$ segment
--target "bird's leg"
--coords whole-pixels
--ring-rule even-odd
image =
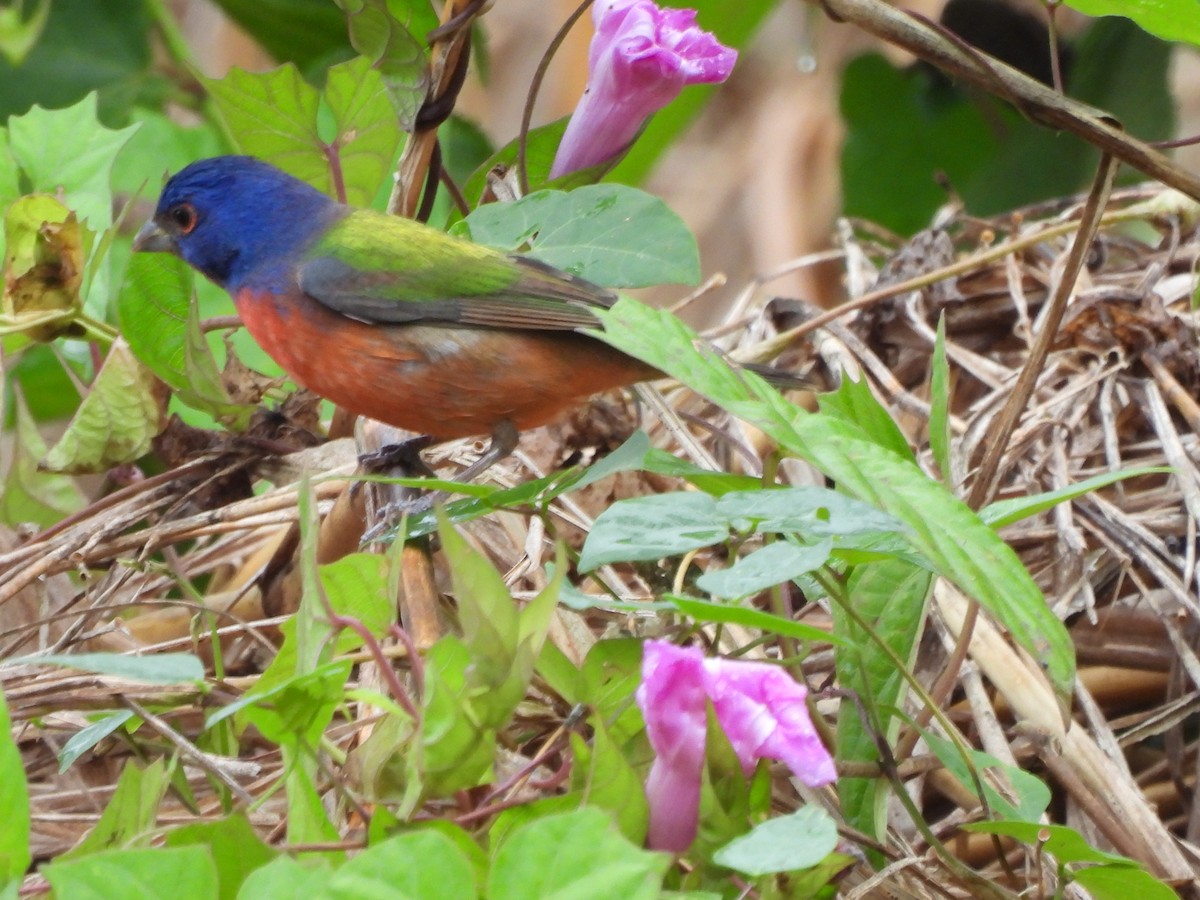
[[[493,429],[489,446],[479,458],[460,473],[455,480],[467,483],[472,482],[498,462],[512,454],[519,442],[519,434],[512,422],[507,420],[501,420]]]
[[[493,429],[490,444],[480,457],[461,472],[455,480],[464,483],[471,483],[498,462],[511,454],[519,442],[519,432],[509,420],[502,420]],[[374,540],[392,527],[405,515],[417,515],[430,509],[434,504],[445,501],[449,495],[446,491],[432,491],[415,500],[390,503],[379,512],[380,521],[363,536],[364,543]],[[395,452],[409,452],[425,470],[429,471],[419,456],[419,451],[433,441],[427,435],[384,448],[370,457],[383,457],[396,461],[398,457],[385,455]],[[412,460],[405,459],[410,465]]]

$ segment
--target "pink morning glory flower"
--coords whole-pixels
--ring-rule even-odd
[[[653,849],[683,853],[696,837],[707,727],[706,699],[712,702],[716,717],[749,778],[759,758],[782,760],[803,783],[816,788],[837,779],[833,760],[822,744],[808,715],[805,689],[782,669],[771,664],[706,658],[700,648],[682,648],[665,641],[646,641],[643,651],[642,683],[636,694],[656,756],[645,787],[650,809],[648,844]]]
[[[596,28],[589,52],[589,82],[566,129],[551,170],[552,177],[596,165],[619,155],[631,144],[648,117],[675,99],[686,84],[723,82],[729,75],[737,58],[736,51],[719,43],[713,35],[697,27],[695,10],[662,8],[650,0],[597,0],[591,9]]]

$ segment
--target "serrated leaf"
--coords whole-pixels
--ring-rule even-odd
[[[580,572],[588,572],[604,564],[621,561],[650,561],[723,542],[729,538],[729,527],[727,518],[719,514],[715,500],[707,494],[696,492],[677,492],[621,500],[603,511],[596,520],[585,542],[578,564]]]
[[[294,65],[288,64],[266,73],[251,73],[233,67],[223,79],[209,79],[204,82],[228,128],[243,151],[262,158],[334,197],[342,186],[347,203],[364,206],[372,200],[390,166],[400,137],[380,74],[371,69],[369,61],[360,56],[329,69],[324,97],[334,122],[334,134],[323,137],[319,123],[322,95],[304,80]]]
[[[165,426],[165,395],[153,373],[139,362],[123,340],[118,339],[110,347],[104,363],[62,437],[46,456],[43,465],[48,471],[72,473],[101,472],[115,465],[134,461],[148,451],[152,440]]]
[[[1071,639],[1016,555],[979,517],[938,483],[925,476],[912,460],[879,445],[855,426],[821,413],[810,413],[789,402],[752,373],[733,370],[674,316],[623,298],[611,309],[598,312],[605,328],[598,336],[636,357],[667,372],[738,417],[767,433],[789,452],[807,460],[838,484],[839,489],[897,518],[909,528],[909,543],[939,572],[977,599],[1045,669],[1063,709],[1068,709],[1074,681],[1074,651]]]
[[[568,813],[546,816],[513,830],[495,852],[486,895],[491,900],[524,900],[533,896],[547,900],[582,900],[620,897],[624,900],[651,900],[658,897],[664,875],[670,864],[670,856],[641,850],[622,837],[607,816],[597,809],[587,807]]]
[[[91,92],[99,90],[99,115],[105,121],[120,121],[136,93],[150,94],[161,81],[150,72],[152,28],[146,4],[140,0],[106,0],[102,4],[89,0],[52,0],[44,31],[19,67],[0,58],[0,121],[28,110],[35,103],[54,110],[69,106]],[[86,132],[70,137],[66,146],[78,149],[87,144]]]
[[[752,595],[820,568],[829,560],[833,541],[826,539],[814,544],[801,545],[785,540],[779,540],[735,561],[733,565],[723,569],[710,569],[697,578],[696,586],[716,597],[726,599],[738,599]]]
[[[373,69],[380,73],[396,116],[406,131],[410,130],[427,91],[428,69],[423,43],[414,36],[405,25],[395,18],[384,0],[335,0],[346,14],[350,40],[355,49],[371,63]]]
[[[106,851],[78,859],[59,858],[41,870],[58,898],[84,898],[88,900],[128,900],[131,896],[143,900],[179,900],[183,898],[216,898],[218,888],[217,873],[211,857],[204,847],[193,846],[175,849],[155,848]]]
[[[612,288],[640,287],[669,283],[696,283],[700,274],[698,249],[694,238],[683,221],[657,197],[630,187],[606,184],[585,186],[572,191],[539,191],[511,203],[483,205],[455,227],[473,240],[508,252],[527,248],[530,255],[567,272]]]
[[[0,830],[0,889],[7,884],[19,884],[26,872],[31,860],[29,840],[30,834],[29,803],[28,790],[20,750],[13,738],[10,719],[4,696],[0,692],[0,809],[4,809],[5,825]]]
[[[836,848],[838,838],[836,823],[820,806],[808,805],[789,815],[769,819],[755,826],[750,832],[733,840],[714,854],[713,861],[722,866],[756,877],[808,868],[817,864]]]
[[[66,109],[47,110],[35,105],[28,113],[10,119],[8,125],[9,149],[14,161],[21,170],[31,191],[56,195],[60,189],[64,192],[64,201],[96,234],[105,230],[112,224],[111,170],[117,155],[138,127],[133,126],[115,131],[102,126],[97,118],[96,96],[93,92]]]

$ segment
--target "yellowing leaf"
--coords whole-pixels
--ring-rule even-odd
[[[4,227],[6,243],[3,307],[7,330],[21,331],[37,341],[50,341],[75,329],[74,318],[80,307],[80,290],[85,262],[84,233],[74,213],[58,200],[48,195],[29,195],[14,202],[5,215]]]
[[[112,345],[102,368],[64,434],[42,463],[42,468],[56,472],[78,473],[103,471],[115,465],[133,461],[148,451],[152,438],[160,432],[165,423],[166,391],[154,375],[137,360],[122,339]]]

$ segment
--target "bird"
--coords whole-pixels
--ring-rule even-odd
[[[515,450],[520,432],[548,423],[592,394],[664,376],[658,370],[585,332],[601,326],[594,311],[611,307],[618,294],[526,255],[506,253],[462,239],[409,219],[342,204],[303,181],[256,157],[232,154],[195,161],[167,180],[154,212],[133,238],[134,251],[173,253],[230,294],[247,331],[293,380],[349,411],[428,437],[420,444],[490,434],[490,448],[461,476],[467,481]]]

